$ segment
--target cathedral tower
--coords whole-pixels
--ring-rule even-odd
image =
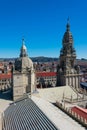
[[[30,58],[29,58],[27,53],[27,49],[24,42],[24,38],[22,41],[22,46],[20,50],[20,54],[19,59],[18,57],[15,61],[15,64],[13,70],[13,75],[12,73],[13,77],[12,79],[13,89],[13,100],[15,100],[21,97],[25,94],[28,93],[32,93],[35,89],[35,72],[33,67],[33,63]]]
[[[76,56],[76,52],[73,46],[73,42],[74,44],[72,33],[70,31],[70,25],[68,20],[66,27],[66,30],[63,37],[62,44],[62,48],[60,52],[60,58],[59,56],[60,62],[57,69],[58,72],[56,73],[58,73],[57,78],[57,83],[58,87],[59,85],[61,86],[65,85],[69,85],[73,87],[78,88],[79,86],[79,82],[80,70],[79,66],[76,66],[75,64]]]

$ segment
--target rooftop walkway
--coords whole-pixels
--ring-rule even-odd
[[[58,108],[52,104],[45,100],[44,99],[33,96],[32,95],[32,99],[37,105],[45,114],[56,126],[59,130],[87,130],[87,129],[82,126],[76,122],[76,121],[71,118],[66,114]]]

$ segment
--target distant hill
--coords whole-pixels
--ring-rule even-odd
[[[32,61],[35,62],[49,62],[58,61],[58,58],[46,57],[41,56],[39,57],[31,57]],[[0,58],[0,61],[15,61],[16,58]]]
[[[58,58],[46,57],[41,56],[39,57],[31,57],[32,61],[35,62],[51,62],[58,61]]]
[[[32,61],[35,62],[58,62],[59,59],[54,57],[48,57],[41,56],[37,57],[31,57]],[[76,64],[87,64],[87,59],[81,58],[83,59],[78,59],[76,60]],[[16,58],[0,58],[0,61],[10,61],[14,62]]]

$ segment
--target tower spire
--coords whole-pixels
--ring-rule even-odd
[[[70,21],[69,17],[68,16],[67,21],[68,25]]]
[[[68,16],[67,20],[66,31],[69,32],[70,30],[70,20]]]
[[[22,46],[25,45],[24,38],[22,38]]]

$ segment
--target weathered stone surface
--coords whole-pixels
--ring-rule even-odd
[[[76,53],[76,52],[73,46],[73,37],[71,32],[70,31],[70,25],[71,24],[67,23],[66,30],[66,32],[65,32],[63,37],[62,44],[63,45],[61,50],[60,53],[60,64],[58,66],[57,73],[58,71],[57,78],[57,84],[58,86],[62,85],[61,86],[65,85],[69,85],[74,87],[77,88],[79,87],[80,69],[77,65],[77,67],[75,67]]]

